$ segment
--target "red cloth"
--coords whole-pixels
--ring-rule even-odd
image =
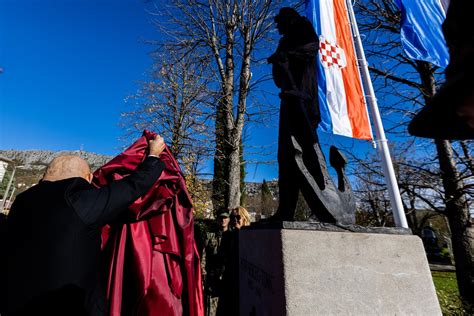
[[[154,185],[145,195],[134,202],[129,208],[136,222],[121,224],[112,224],[105,227],[102,232],[103,241],[102,246],[107,268],[107,297],[110,302],[110,315],[188,315],[197,316],[204,315],[203,298],[199,257],[194,238],[192,204],[182,173],[177,163],[167,147],[160,157],[167,167]],[[94,185],[101,186],[128,175],[145,159],[148,146],[147,140],[156,135],[145,130],[142,137],[121,154],[113,159],[94,173]]]

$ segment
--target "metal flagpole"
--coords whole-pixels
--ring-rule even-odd
[[[373,120],[376,134],[376,142],[378,145],[382,160],[382,167],[388,189],[395,222],[396,226],[406,228],[408,228],[408,226],[395,174],[389,150],[388,145],[379,111],[377,101],[370,76],[368,66],[363,48],[352,5],[349,0],[346,0],[346,4],[350,19],[356,53],[359,60],[359,68],[361,72],[362,79],[364,86],[364,90],[367,96],[367,102],[371,110]]]

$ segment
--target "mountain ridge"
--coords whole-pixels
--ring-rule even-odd
[[[85,159],[90,164],[92,171],[100,167],[112,159],[113,156],[104,155],[88,152],[78,150],[72,151],[64,150],[60,151],[40,150],[0,150],[0,157],[15,161],[15,163],[25,169],[43,169],[56,157],[66,155],[70,155],[79,156]]]

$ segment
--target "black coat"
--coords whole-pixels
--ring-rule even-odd
[[[8,219],[8,268],[7,273],[8,315],[104,315],[107,309],[105,296],[100,285],[100,259],[101,227],[106,223],[113,220],[135,200],[148,191],[164,169],[164,163],[154,157],[148,157],[137,169],[134,174],[99,189],[95,188],[83,178],[72,178],[53,182],[43,181],[18,196],[12,206]]]

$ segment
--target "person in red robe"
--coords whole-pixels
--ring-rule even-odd
[[[165,169],[152,188],[130,206],[128,217],[104,227],[102,234],[103,259],[107,277],[106,284],[107,294],[110,304],[110,315],[183,315],[200,316],[204,314],[202,285],[201,280],[200,261],[194,237],[192,202],[187,190],[183,173],[167,147],[159,157],[165,164]],[[95,172],[93,183],[100,188],[110,182],[127,176],[137,167],[146,156],[148,146],[146,140],[154,137],[154,133],[144,131],[143,136],[127,149]]]

